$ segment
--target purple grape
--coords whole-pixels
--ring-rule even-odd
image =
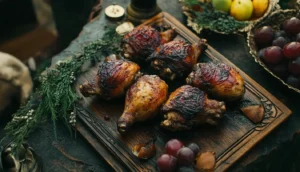
[[[287,84],[288,84],[296,88],[299,88],[300,86],[300,79],[292,75],[290,75],[287,79]]]
[[[195,157],[194,153],[191,149],[187,147],[184,147],[180,149],[177,154],[178,162],[180,166],[188,166],[193,164]]]
[[[177,160],[176,158],[172,156],[167,154],[164,154],[160,156],[157,161],[157,164],[161,172],[172,172],[176,170],[177,164]]]
[[[281,48],[283,48],[288,42],[286,38],[282,37],[277,37],[279,38],[274,39],[272,43],[272,46],[277,46]]]
[[[300,33],[300,20],[297,18],[295,17],[293,17],[288,20],[284,22],[283,28],[285,32],[292,35],[296,35],[296,34]]]
[[[195,143],[190,143],[187,147],[191,149],[194,153],[194,155],[197,155],[198,154],[200,150],[199,146]]]
[[[174,139],[172,139],[168,141],[165,146],[165,151],[166,153],[175,157],[177,156],[177,154],[178,150],[184,146],[184,145],[180,140]]]
[[[280,62],[283,58],[283,53],[281,48],[277,46],[272,46],[267,48],[266,48],[263,55],[263,61],[269,64],[276,64]]]
[[[260,47],[264,47],[268,46],[272,44],[274,34],[273,29],[269,26],[265,26],[260,28],[259,28],[255,31],[254,38],[255,41],[259,48]]]
[[[286,35],[285,31],[281,31],[283,30],[279,31],[278,31],[274,33],[274,39],[281,37],[287,37],[287,33]]]
[[[292,59],[290,60],[296,59],[299,55],[300,57],[300,43],[298,42],[291,42],[284,46],[283,51],[284,57],[288,59]]]
[[[276,75],[281,78],[286,78],[288,74],[288,64],[287,62],[283,62],[281,63],[269,66],[270,70]]]
[[[283,37],[286,39],[287,43],[293,42],[292,41],[292,39],[288,37]]]
[[[291,61],[290,62],[288,66],[289,72],[294,75],[299,76],[300,76],[300,57],[297,57],[295,60]]]

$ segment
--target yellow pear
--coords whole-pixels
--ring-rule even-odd
[[[253,0],[253,16],[255,17],[259,17],[263,16],[266,11],[267,11],[269,3],[269,0]]]
[[[243,21],[250,19],[250,18],[252,15],[253,9],[253,5],[251,0],[233,0],[230,10],[230,15],[236,19],[236,20]]]

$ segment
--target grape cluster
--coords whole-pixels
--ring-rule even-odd
[[[286,83],[296,88],[300,88],[300,19],[293,17],[281,23],[280,31],[275,31],[272,27],[268,26],[264,26],[256,30],[254,35],[254,39],[257,46],[259,50],[258,52],[258,56],[274,74],[286,81]]]
[[[181,172],[193,172],[195,171],[193,165],[195,161],[196,156],[199,152],[200,150],[199,146],[195,143],[190,143],[186,148],[184,145],[181,141],[176,139],[172,139],[167,142],[165,146],[165,153],[162,155],[157,159],[157,163],[158,167],[161,172],[172,172],[176,171]]]

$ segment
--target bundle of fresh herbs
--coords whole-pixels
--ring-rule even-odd
[[[96,62],[110,54],[120,52],[120,45],[119,45],[121,38],[115,31],[115,29],[109,28],[102,39],[91,43],[83,47],[83,51],[80,55],[75,55],[69,60],[61,62],[52,67],[47,69],[39,75],[40,86],[35,90],[27,104],[20,108],[13,116],[12,121],[8,123],[5,129],[6,133],[6,137],[3,139],[10,139],[17,150],[24,143],[31,132],[45,121],[51,119],[54,125],[54,132],[56,136],[55,124],[57,120],[62,120],[69,128],[71,131],[71,126],[75,124],[76,118],[74,111],[74,107],[76,102],[79,98],[72,86],[77,76],[81,71],[81,66],[88,61],[92,61]]]
[[[236,20],[231,16],[223,12],[215,10],[210,2],[195,0],[183,0],[183,5],[189,9],[189,14],[190,12],[193,16],[193,22],[197,24],[199,28],[202,28],[211,30],[223,33],[228,34],[236,32],[241,29],[242,29],[248,25],[249,25],[249,22],[245,21],[240,21]]]

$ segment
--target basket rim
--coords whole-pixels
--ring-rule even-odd
[[[279,4],[279,0],[269,0],[269,5],[267,10],[263,16],[255,20],[249,21],[244,21],[246,22],[250,23],[249,24],[243,28],[236,30],[232,32],[224,32],[207,28],[200,27],[194,22],[193,21],[193,17],[190,11],[193,11],[187,6],[183,5],[182,7],[183,15],[184,13],[187,17],[187,25],[193,29],[197,34],[200,34],[202,30],[206,29],[221,34],[226,34],[224,35],[231,34],[236,34],[240,32],[240,33],[247,32],[251,29],[251,25],[256,23],[264,19],[265,18],[275,10],[279,10],[280,8]],[[183,2],[185,0],[179,0],[179,2]]]
[[[251,45],[251,41],[253,41],[254,37],[254,35],[252,34],[256,28],[262,24],[263,24],[264,21],[267,20],[267,19],[263,20],[262,20],[252,25],[251,24],[251,28],[247,33],[247,46],[249,47],[249,51],[250,55],[254,58],[255,62],[259,64],[261,66],[270,74],[277,79],[286,86],[290,89],[296,91],[294,92],[300,93],[300,89],[298,89],[288,84],[282,79],[276,75],[259,59],[257,55],[257,51],[256,47],[252,47]],[[277,15],[281,13],[294,13],[296,14],[300,12],[295,9],[287,9],[283,10],[281,9],[276,11],[275,11],[271,13],[268,17],[268,18],[272,18],[275,15]],[[286,17],[287,19],[289,18],[287,17]]]

